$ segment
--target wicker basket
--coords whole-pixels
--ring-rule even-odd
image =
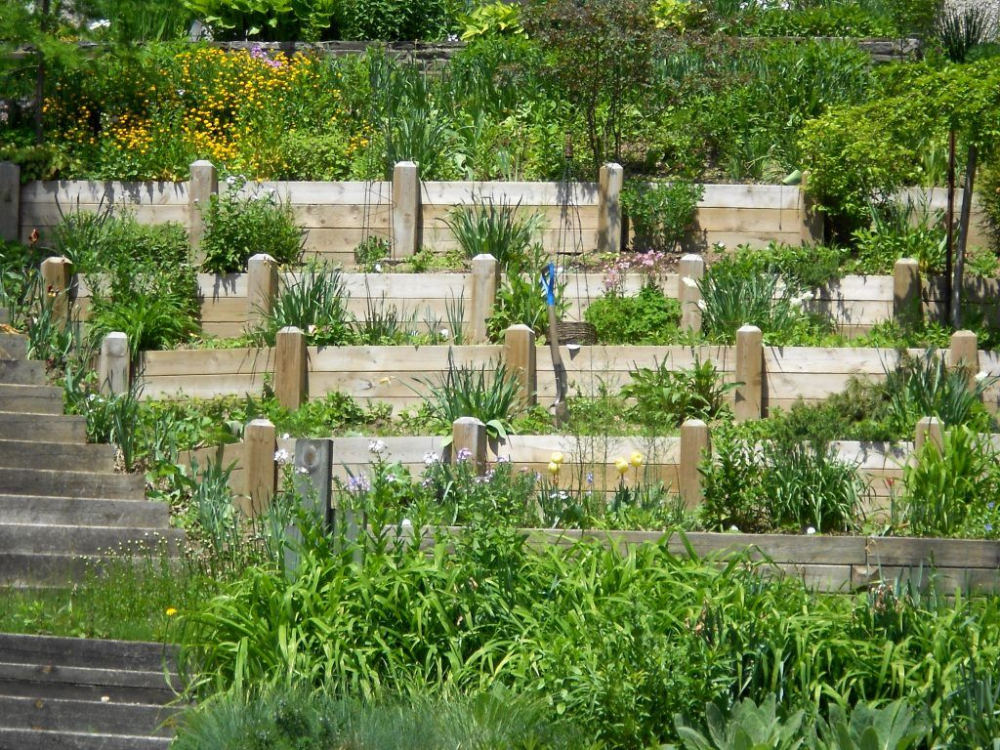
[[[594,325],[588,322],[560,321],[558,324],[558,335],[560,344],[567,344],[572,343],[582,345],[590,345],[595,344],[597,340],[596,329]]]

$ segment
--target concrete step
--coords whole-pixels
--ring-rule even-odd
[[[73,444],[32,441],[0,440],[0,468],[16,468],[33,469],[52,467],[74,472],[114,474],[115,462],[115,448],[107,444]]]
[[[19,524],[48,524],[60,526],[84,526],[129,527],[145,529],[161,529],[169,527],[169,509],[166,503],[143,500],[119,500],[19,495],[0,495],[0,522]]]
[[[63,389],[53,386],[20,385],[0,384],[0,412],[25,412],[39,414],[64,414],[64,406]]]
[[[153,737],[41,731],[18,729],[0,729],[0,750],[167,750],[173,740],[168,737]]]
[[[44,363],[40,361],[19,359],[0,359],[0,383],[26,385],[46,385],[46,376]]]
[[[62,443],[85,443],[87,438],[85,417],[75,415],[58,415],[39,413],[26,413],[2,411],[0,415],[0,439],[30,441],[44,441]]]
[[[153,671],[144,672],[115,669],[99,669],[84,667],[66,667],[48,664],[23,664],[0,662],[0,695],[15,697],[28,697],[45,700],[66,700],[99,701],[106,696],[111,701],[121,702],[128,701],[148,704],[165,705],[177,699],[178,678]]]
[[[95,473],[49,469],[21,468],[2,468],[0,472],[0,494],[38,495],[61,497],[70,496],[81,498],[139,500],[145,498],[145,476],[138,474]]]
[[[159,550],[164,543],[171,554],[175,554],[184,538],[184,532],[178,529],[143,529],[93,526],[83,527],[0,523],[0,556],[16,554],[37,555],[62,555],[105,556]]]
[[[174,734],[172,718],[180,710],[159,705],[106,700],[88,701],[26,697],[0,696],[0,728],[13,729],[89,733],[132,736],[139,735],[169,737]]]
[[[65,667],[75,666],[96,669],[112,669],[132,671],[163,672],[165,667],[171,672],[176,672],[177,647],[159,643],[96,639],[90,639],[2,633],[0,637],[0,660],[22,664],[37,663],[59,664]]]
[[[19,334],[0,334],[0,359],[27,359],[27,336]],[[6,320],[0,320],[0,323],[6,323]]]

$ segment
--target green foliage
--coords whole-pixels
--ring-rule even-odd
[[[216,40],[243,40],[252,38],[264,41],[315,41],[338,38],[339,14],[340,6],[333,0],[304,0],[297,2],[290,0],[183,0],[184,8],[209,26]]]
[[[852,272],[864,275],[891,275],[895,261],[901,258],[912,258],[919,261],[922,273],[943,273],[945,269],[946,239],[942,211],[932,215],[925,206],[919,208],[909,199],[905,204],[895,201],[889,201],[881,207],[870,206],[871,226],[856,229],[851,236],[855,246],[856,259],[851,268]]]
[[[940,450],[933,440],[927,440],[914,463],[906,466],[903,483],[905,488],[904,514],[912,534],[919,536],[952,536],[963,532],[976,506],[982,506],[1000,496],[1000,474],[997,454],[989,439],[960,424],[945,431],[943,445]]]
[[[758,446],[756,440],[739,437],[722,429],[713,436],[715,459],[706,458],[701,468],[704,481],[704,501],[700,510],[703,522],[709,529],[724,530],[734,527],[748,533],[787,530],[803,531],[810,527],[817,532],[841,532],[853,529],[863,500],[869,491],[867,484],[859,478],[855,467],[839,460],[836,450],[825,443],[806,441],[778,433]]]
[[[366,272],[371,273],[381,271],[381,264],[391,257],[391,243],[383,237],[371,235],[357,246],[354,251],[355,263]]]
[[[553,720],[544,706],[498,687],[474,696],[420,697],[380,702],[344,699],[302,689],[271,689],[247,697],[229,696],[209,703],[202,710],[189,712],[182,720],[175,745],[178,750],[199,750],[206,747],[252,750],[325,750],[329,748],[376,748],[380,750],[438,750],[445,747],[472,750],[494,750],[498,748],[519,748],[539,750],[584,750],[594,744],[565,721]]]
[[[457,30],[450,4],[445,0],[428,0],[417,3],[400,0],[350,0],[345,5],[345,38],[352,39],[392,41],[439,40],[445,37],[449,31]]]
[[[811,290],[827,284],[843,275],[843,267],[850,255],[846,249],[832,246],[820,245],[792,245],[770,242],[766,248],[755,248],[745,245],[738,246],[729,262],[744,270],[746,274],[771,274],[780,276],[793,288]]]
[[[679,326],[681,311],[679,302],[675,299],[666,297],[658,286],[645,284],[636,296],[627,296],[613,289],[591,303],[584,312],[585,320],[595,326],[598,342],[605,344],[631,344],[642,345],[676,343],[681,336]]]
[[[822,335],[831,329],[831,321],[807,315],[802,308],[813,296],[811,292],[800,294],[774,274],[749,272],[737,264],[723,260],[711,265],[699,284],[702,295],[702,329],[706,339],[721,343],[732,343],[739,328],[746,325],[754,325],[762,330],[765,342],[776,345],[790,345]]]
[[[650,186],[634,186],[630,183],[622,192],[621,201],[623,210],[635,231],[635,249],[648,250],[673,251],[682,241],[687,230],[691,229],[694,224],[698,201],[703,197],[704,187],[687,181],[680,180],[669,183],[660,183]]]
[[[520,208],[520,200],[515,204],[510,204],[504,196],[496,203],[492,197],[480,198],[473,196],[471,204],[458,205],[450,211],[446,224],[453,233],[466,257],[471,259],[478,255],[487,254],[494,257],[503,270],[513,266],[521,266],[526,262],[533,238],[541,228],[542,216],[536,213],[525,217],[516,215]]]
[[[659,361],[654,360],[654,368],[635,368],[630,373],[630,382],[622,388],[622,398],[634,399],[635,403],[631,410],[633,419],[639,423],[654,427],[678,427],[687,419],[715,420],[729,411],[724,398],[737,384],[724,384],[713,363],[709,361],[701,363],[696,356],[693,367],[676,370],[669,369],[667,360]]]
[[[296,225],[291,205],[277,198],[270,192],[243,196],[241,180],[228,177],[226,191],[212,197],[209,205],[204,211],[205,233],[201,243],[201,252],[206,256],[201,268],[207,272],[220,274],[246,271],[248,259],[253,255],[263,253],[270,255],[281,265],[289,265],[298,262],[302,247],[302,230]]]
[[[835,703],[830,706],[829,722],[818,722],[818,737],[811,744],[815,750],[862,750],[868,748],[882,748],[886,750],[907,750],[911,747],[919,746],[926,735],[927,727],[922,718],[903,701],[895,701],[883,707],[875,708],[865,703],[859,703],[849,710]]]
[[[349,295],[339,269],[323,264],[310,266],[301,271],[295,280],[287,282],[272,302],[270,313],[264,317],[259,326],[248,331],[251,339],[268,346],[274,346],[277,333],[284,327],[295,326],[302,330],[308,342],[316,346],[332,346],[343,345],[352,341],[351,317],[347,309]]]
[[[962,683],[952,696],[951,731],[949,739],[952,747],[987,748],[997,749],[1000,733],[1000,682],[996,681],[992,672],[978,670],[974,666],[962,669]]]
[[[534,331],[537,339],[546,341],[549,337],[547,300],[543,290],[543,271],[547,264],[540,246],[534,246],[529,260],[509,266],[498,291],[492,314],[488,319],[487,327],[490,339],[497,342],[502,341],[507,328],[516,324],[526,325]],[[557,282],[554,289],[556,317],[562,319],[570,306],[566,298],[566,282],[558,280],[557,271]]]
[[[433,427],[450,436],[454,421],[462,417],[475,417],[485,424],[489,435],[504,438],[510,433],[513,419],[523,410],[519,383],[514,374],[508,372],[503,363],[490,363],[479,367],[454,361],[453,350],[449,349],[448,371],[439,382],[416,379],[426,392],[421,394],[426,400]]]
[[[759,706],[748,698],[735,704],[728,717],[717,706],[710,703],[706,705],[707,734],[687,724],[681,715],[675,717],[676,728],[684,750],[739,750],[746,749],[797,750],[804,743],[800,732],[804,712],[800,710],[783,720],[778,718],[776,697],[771,693]]]
[[[996,21],[990,17],[988,8],[971,5],[960,9],[952,8],[940,15],[936,31],[938,39],[948,60],[954,63],[966,63],[975,47],[996,40]]]
[[[461,35],[462,40],[468,42],[490,37],[507,36],[524,37],[525,32],[520,20],[520,11],[518,6],[499,1],[482,4],[476,7],[463,19],[465,27]]]

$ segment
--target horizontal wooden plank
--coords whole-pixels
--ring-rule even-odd
[[[496,202],[519,203],[525,206],[598,205],[598,183],[515,182],[429,182],[421,182],[421,201],[423,206],[443,205],[447,206],[472,202],[474,197],[479,200],[492,200]]]
[[[342,204],[323,205],[309,204],[292,204],[296,223],[307,229],[331,227],[336,228],[370,228],[388,231],[391,225],[392,206],[388,203],[372,205]]]
[[[102,206],[87,204],[53,204],[36,203],[21,205],[21,225],[32,227],[52,227],[59,224],[65,217],[80,212],[95,213],[109,209],[108,205]],[[138,222],[145,224],[156,224],[170,222],[178,223],[187,226],[190,214],[190,210],[187,205],[136,205],[127,207],[127,212],[135,217]],[[122,210],[116,209],[116,213],[121,214]]]
[[[796,186],[770,185],[705,184],[704,189],[704,196],[699,202],[699,208],[768,209],[780,209],[786,211],[797,211],[801,204],[800,189]]]
[[[523,220],[536,215],[542,223],[542,227],[552,229],[561,228],[591,229],[595,231],[598,227],[598,212],[596,206],[586,206],[570,205],[550,206],[522,205],[516,209],[516,215]],[[444,226],[447,221],[451,219],[456,207],[445,205],[427,205],[421,207],[421,220],[425,228]]]
[[[314,182],[310,181],[278,182],[265,181],[258,183],[250,183],[241,190],[242,195],[254,196],[272,191],[280,199],[294,205],[331,204],[377,205],[392,204],[392,182]]]
[[[362,242],[371,237],[380,237],[384,239],[390,239],[390,232],[386,229],[374,228],[339,228],[328,227],[307,229],[303,233],[303,246],[305,251],[315,253],[343,253],[350,263],[354,262],[354,249]]]
[[[72,205],[83,204],[108,206],[123,203],[127,205],[187,205],[189,200],[189,186],[187,182],[169,182],[161,181],[139,182],[104,181],[31,181],[22,186],[20,195],[22,210],[29,204],[60,204],[65,208]]]
[[[906,583],[924,589],[933,586],[943,594],[950,595],[957,591],[979,594],[1000,592],[1000,571],[986,568],[940,567],[932,569],[931,566],[915,564],[911,566],[893,566],[873,567],[855,566],[854,578],[856,586],[866,586],[878,581],[890,583]]]
[[[959,568],[986,568],[994,570],[1000,568],[1000,542],[983,540],[873,537],[869,545],[869,560],[872,565],[893,566],[914,566],[923,563],[925,567],[933,565],[938,568],[954,567]]]
[[[694,226],[696,231],[740,233],[780,233],[799,234],[801,230],[801,215],[799,209],[788,209],[759,207],[749,208],[717,207],[699,207],[696,213]]]
[[[502,355],[502,347],[496,346],[425,346],[361,347],[331,347],[320,349],[308,348],[310,372],[314,374],[325,372],[347,372],[426,373],[432,371],[443,371],[447,369],[449,350],[453,353],[455,363],[470,363],[479,366],[498,361]]]
[[[547,228],[535,234],[535,240],[541,243],[547,252],[581,252],[593,250],[596,246],[597,240],[597,230],[589,228],[577,229],[570,231],[564,231],[559,229]],[[422,245],[432,248],[436,252],[446,252],[461,249],[451,230],[442,224],[427,225],[423,226]]]
[[[882,348],[848,348],[780,347],[764,347],[764,369],[769,373],[800,374],[837,374],[884,375],[886,371],[894,369],[899,360],[899,355],[895,350]]]
[[[852,301],[868,301],[893,302],[893,276],[869,276],[849,275],[815,289],[816,299],[821,300]]]
[[[198,375],[157,376],[141,378],[142,391],[141,398],[145,400],[185,398],[213,398],[227,396],[259,395],[263,393],[264,378],[263,373],[253,374]]]
[[[713,362],[719,372],[732,372],[735,367],[735,347],[719,346],[684,347],[680,346],[582,346],[572,351],[567,347],[561,347],[560,351],[568,376],[573,377],[584,375],[606,375],[613,372],[626,374],[636,367],[653,367],[655,362],[669,361],[671,369],[691,368],[696,360]],[[540,375],[553,370],[551,352],[547,346],[537,350],[537,368]]]
[[[273,353],[272,349],[201,349],[199,350],[182,350],[144,353],[140,371],[146,379],[168,376],[204,375],[259,375],[271,371]]]

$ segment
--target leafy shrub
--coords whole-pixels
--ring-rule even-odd
[[[534,236],[541,227],[542,218],[538,213],[523,217],[517,215],[521,203],[511,204],[503,197],[496,203],[491,196],[484,199],[473,196],[471,204],[462,204],[452,209],[446,222],[467,258],[472,258],[481,254],[493,255],[503,270],[513,265],[520,266],[524,264]]]
[[[205,259],[201,267],[208,273],[246,272],[248,260],[253,254],[266,253],[282,265],[294,264],[299,260],[302,247],[302,230],[296,225],[291,205],[275,197],[273,193],[262,193],[257,196],[240,197],[240,180],[228,177],[226,191],[212,197],[209,206],[204,209],[205,233],[200,247]]]
[[[354,250],[355,263],[365,271],[371,273],[381,270],[381,263],[390,258],[391,248],[391,243],[383,237],[372,235],[360,243]]]
[[[345,22],[345,39],[393,41],[434,41],[442,39],[451,31],[457,31],[448,1],[444,0],[429,0],[425,2],[413,3],[402,0],[350,0],[346,3]]]
[[[811,290],[825,285],[843,275],[845,265],[849,259],[849,253],[846,249],[823,245],[792,245],[770,242],[766,248],[755,248],[745,245],[738,246],[728,262],[742,269],[748,274],[770,274],[779,276],[793,288]]]
[[[748,698],[735,704],[728,717],[714,704],[706,704],[707,734],[691,726],[680,716],[675,717],[675,724],[684,750],[737,750],[741,748],[769,748],[773,750],[797,750],[804,742],[800,732],[805,712],[798,710],[782,721],[778,716],[776,698],[772,693],[759,706]]]
[[[998,456],[988,437],[981,436],[969,428],[959,425],[945,431],[943,445],[940,450],[933,440],[927,440],[916,458],[916,462],[906,466],[903,483],[905,488],[904,513],[912,534],[919,536],[953,536],[962,531],[976,506],[982,506],[1000,496],[1000,473],[997,469]]]
[[[923,273],[943,273],[945,263],[945,232],[940,211],[932,216],[925,206],[921,211],[911,200],[903,204],[890,201],[880,208],[871,207],[872,226],[855,230],[852,236],[855,246],[856,259],[852,271],[864,275],[891,275],[895,261],[901,258],[913,258],[919,260]]]
[[[523,410],[519,385],[515,376],[507,371],[503,363],[484,365],[478,368],[472,365],[454,363],[453,354],[449,349],[448,371],[439,382],[417,380],[426,390],[427,407],[436,428],[450,435],[454,421],[462,417],[475,417],[486,425],[488,434],[505,438],[511,429],[513,419]]]
[[[506,329],[513,325],[522,324],[532,329],[538,339],[547,339],[549,335],[547,301],[543,290],[543,270],[547,264],[539,246],[532,250],[532,258],[524,263],[515,263],[509,266],[498,291],[492,314],[487,322],[489,338],[493,341],[502,341]],[[554,288],[556,319],[562,319],[570,306],[565,296],[566,282],[558,280]]]
[[[715,420],[727,411],[725,400],[726,393],[734,388],[736,384],[724,384],[711,361],[702,362],[696,360],[691,368],[671,371],[666,360],[654,362],[654,368],[635,368],[630,373],[630,382],[622,388],[622,397],[635,400],[635,405],[630,409],[632,418],[639,423],[654,427],[677,427],[687,419]]]
[[[707,458],[701,469],[704,479],[704,501],[700,510],[703,521],[711,529],[725,530],[733,526],[746,533],[763,532],[781,529],[802,531],[810,527],[819,532],[849,530],[853,528],[863,500],[870,490],[857,474],[856,467],[840,462],[835,449],[823,443],[811,443],[778,435],[758,447],[754,441],[717,431],[714,450],[716,459]]]
[[[704,195],[704,186],[678,180],[670,183],[661,183],[650,186],[634,186],[630,184],[623,190],[621,198],[622,208],[634,229],[636,249],[672,251],[681,243],[687,230],[694,224],[698,202]]]
[[[287,3],[280,0],[183,0],[184,7],[208,25],[215,40],[242,40],[253,38],[265,41],[315,41],[339,38],[336,29],[339,6],[332,0],[309,0],[297,3]]]
[[[323,264],[309,266],[301,272],[296,280],[286,283],[273,301],[270,312],[263,320],[259,326],[248,331],[252,339],[268,346],[274,346],[277,333],[284,327],[295,326],[304,332],[307,341],[316,346],[335,346],[347,344],[352,338],[350,314],[347,309],[349,295],[339,269]]]
[[[598,342],[606,344],[663,344],[676,342],[681,336],[679,326],[681,311],[677,299],[667,298],[659,287],[645,284],[636,296],[627,296],[612,290],[593,301],[584,312],[585,320],[595,325]]]

